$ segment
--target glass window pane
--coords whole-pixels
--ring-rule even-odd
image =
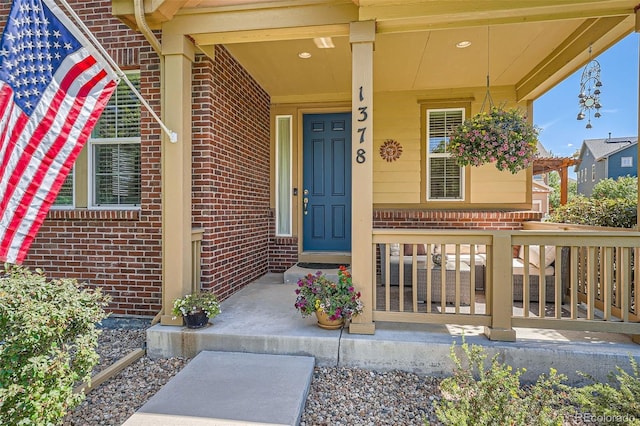
[[[464,109],[450,109],[446,110],[431,110],[427,111],[428,172],[428,199],[463,199],[463,169],[452,160],[446,152],[446,147],[450,130],[464,121]]]
[[[139,205],[141,188],[140,175],[140,145],[136,143],[126,144],[94,144],[94,168],[95,172],[94,201],[95,205]]]
[[[74,186],[73,175],[75,170],[71,169],[59,191],[57,196],[52,206],[61,207],[73,207],[73,196]]]
[[[140,135],[140,101],[123,79],[114,92],[105,108],[92,132],[92,138],[114,138],[137,137]],[[137,90],[140,86],[140,78],[139,74],[127,74],[128,78]]]
[[[276,235],[289,236],[291,235],[291,166],[291,116],[278,116],[276,119],[276,218]]]
[[[93,205],[100,206],[136,206],[140,204],[141,196],[140,128],[140,101],[123,79],[110,99],[93,131],[91,140]],[[139,88],[140,84],[140,75],[136,74],[126,74],[134,87]]]

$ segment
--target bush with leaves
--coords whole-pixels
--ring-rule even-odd
[[[600,424],[615,424],[640,425],[640,376],[637,361],[630,356],[632,375],[617,366],[617,373],[610,373],[609,378],[616,386],[606,383],[600,383],[591,377],[584,375],[592,380],[593,384],[573,389],[571,396],[574,402],[581,407],[581,412],[586,413]]]
[[[557,208],[551,215],[549,220],[558,223],[566,223],[596,226],[631,228],[636,225],[637,211],[637,201],[628,199],[610,199],[588,198],[579,196],[574,198],[571,202]]]
[[[84,396],[73,392],[74,385],[89,380],[92,369],[99,362],[96,351],[98,334],[96,324],[106,317],[104,309],[109,299],[98,290],[92,291],[82,288],[75,280],[67,279],[47,280],[41,271],[31,272],[25,267],[5,265],[0,271],[0,425],[41,425],[58,424],[66,413],[80,402]]]
[[[623,199],[636,201],[638,196],[637,177],[626,176],[615,179],[610,178],[601,180],[593,187],[591,198]]]
[[[520,377],[527,370],[521,369],[513,371],[512,367],[499,362],[497,353],[491,360],[489,368],[485,367],[486,353],[482,347],[475,345],[470,346],[463,340],[462,351],[466,358],[464,364],[455,352],[455,343],[451,348],[451,358],[455,365],[454,375],[443,380],[440,385],[443,399],[436,403],[436,414],[442,423],[456,425],[561,425],[565,416],[570,414],[570,408],[562,404],[567,395],[565,387],[562,383],[567,377],[551,369],[549,375],[541,375],[534,385],[528,386],[521,386]]]

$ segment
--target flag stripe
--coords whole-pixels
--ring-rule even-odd
[[[31,244],[36,234],[34,227],[45,219],[48,209],[53,203],[70,169],[65,164],[71,164],[75,161],[97,120],[97,116],[93,115],[83,123],[79,122],[70,129],[77,134],[77,140],[82,142],[71,146],[71,151],[65,160],[65,163],[59,162],[60,167],[66,167],[65,173],[61,173],[57,170],[50,168],[45,172],[54,180],[49,187],[46,179],[42,181],[37,191],[40,195],[37,202],[31,202],[28,204],[29,208],[19,226],[16,226],[20,232],[16,238],[16,242],[21,248],[18,256],[25,256],[27,249]],[[94,109],[98,109],[102,111],[107,103],[111,92],[117,86],[111,80],[96,103]],[[94,79],[86,86],[95,86],[107,76],[102,72],[94,77]]]
[[[28,216],[27,211],[32,208],[33,200],[38,194],[38,189],[44,181],[47,171],[52,165],[67,142],[68,134],[81,111],[81,106],[86,96],[97,82],[92,80],[79,93],[74,102],[74,106],[70,109],[63,126],[55,138],[53,134],[45,137],[48,139],[54,139],[53,143],[43,159],[39,163],[38,167],[30,182],[25,190],[19,205],[13,215],[12,220],[5,235],[5,241],[11,241],[18,230],[19,225],[22,221],[27,220],[31,221],[36,212]],[[66,92],[63,86],[54,97],[62,101],[65,97]],[[62,84],[70,87],[72,82],[66,77]],[[33,146],[33,139],[40,136],[38,131],[30,141],[29,146]],[[40,126],[39,131],[47,132],[51,129],[46,129]],[[34,205],[40,207],[43,202],[37,201]],[[26,170],[27,165],[25,160],[22,164]],[[24,175],[21,175],[21,181],[24,181]],[[25,169],[16,171],[22,173]],[[78,67],[83,71],[85,67]],[[59,163],[64,164],[64,159]],[[18,176],[15,172],[13,177]],[[23,160],[27,159],[23,156]],[[101,77],[103,74],[96,77]]]
[[[23,152],[18,161],[15,168],[9,172],[9,188],[5,189],[7,194],[0,204],[0,217],[4,217],[8,203],[15,191],[25,183],[21,182],[26,175],[27,179],[31,176],[24,174],[32,161],[36,161],[33,156],[36,150],[42,148],[38,142],[44,138],[54,124],[60,124],[55,122],[56,113],[60,108],[73,81],[65,77],[60,88],[55,94],[45,114],[45,118],[38,123],[36,128],[33,132],[29,133],[24,132],[18,136],[11,138],[24,143],[17,146],[14,145],[14,150],[19,149]],[[76,79],[85,68],[82,63],[77,66],[73,66],[70,71]],[[37,124],[26,121],[25,124]],[[0,176],[5,171],[0,169]],[[85,58],[94,62],[93,58]]]

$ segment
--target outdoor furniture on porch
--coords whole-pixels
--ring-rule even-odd
[[[417,286],[417,297],[419,302],[427,302],[427,257],[432,254],[416,254]],[[445,256],[443,260],[446,272],[445,281],[445,303],[455,303],[456,263],[452,258]],[[460,266],[460,304],[470,304],[470,267],[468,263],[469,255],[461,255]],[[440,303],[442,299],[441,273],[442,269],[441,265],[434,265],[433,260],[429,258],[429,267],[431,275],[431,303]],[[400,244],[390,244],[390,286],[399,286]],[[411,287],[413,282],[412,264],[413,260],[413,255],[403,255],[403,283],[405,287]],[[475,290],[484,290],[484,282],[485,268],[483,255],[476,255],[476,265]],[[386,279],[386,264],[385,259],[386,245],[380,244],[381,273],[382,279]]]
[[[562,248],[563,266],[563,272],[556,267],[556,246],[545,246],[545,252],[543,256],[544,265],[540,263],[539,245],[531,245],[529,248],[529,264],[528,268],[529,282],[529,301],[534,302],[539,302],[539,292],[540,268],[544,266],[545,288],[545,301],[549,303],[555,302],[555,279],[556,273],[562,273],[562,296],[564,297],[568,280],[568,263],[569,249],[566,247]],[[524,264],[525,260],[524,247],[520,247],[518,251],[518,256],[513,259],[512,269],[513,273],[513,301],[523,301],[523,290],[525,269]]]

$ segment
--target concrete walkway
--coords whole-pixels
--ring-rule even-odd
[[[140,409],[123,424],[127,426],[152,426],[245,425],[297,425],[300,421],[313,372],[314,360],[310,357],[305,357],[226,352],[212,352],[204,351],[199,354]]]

